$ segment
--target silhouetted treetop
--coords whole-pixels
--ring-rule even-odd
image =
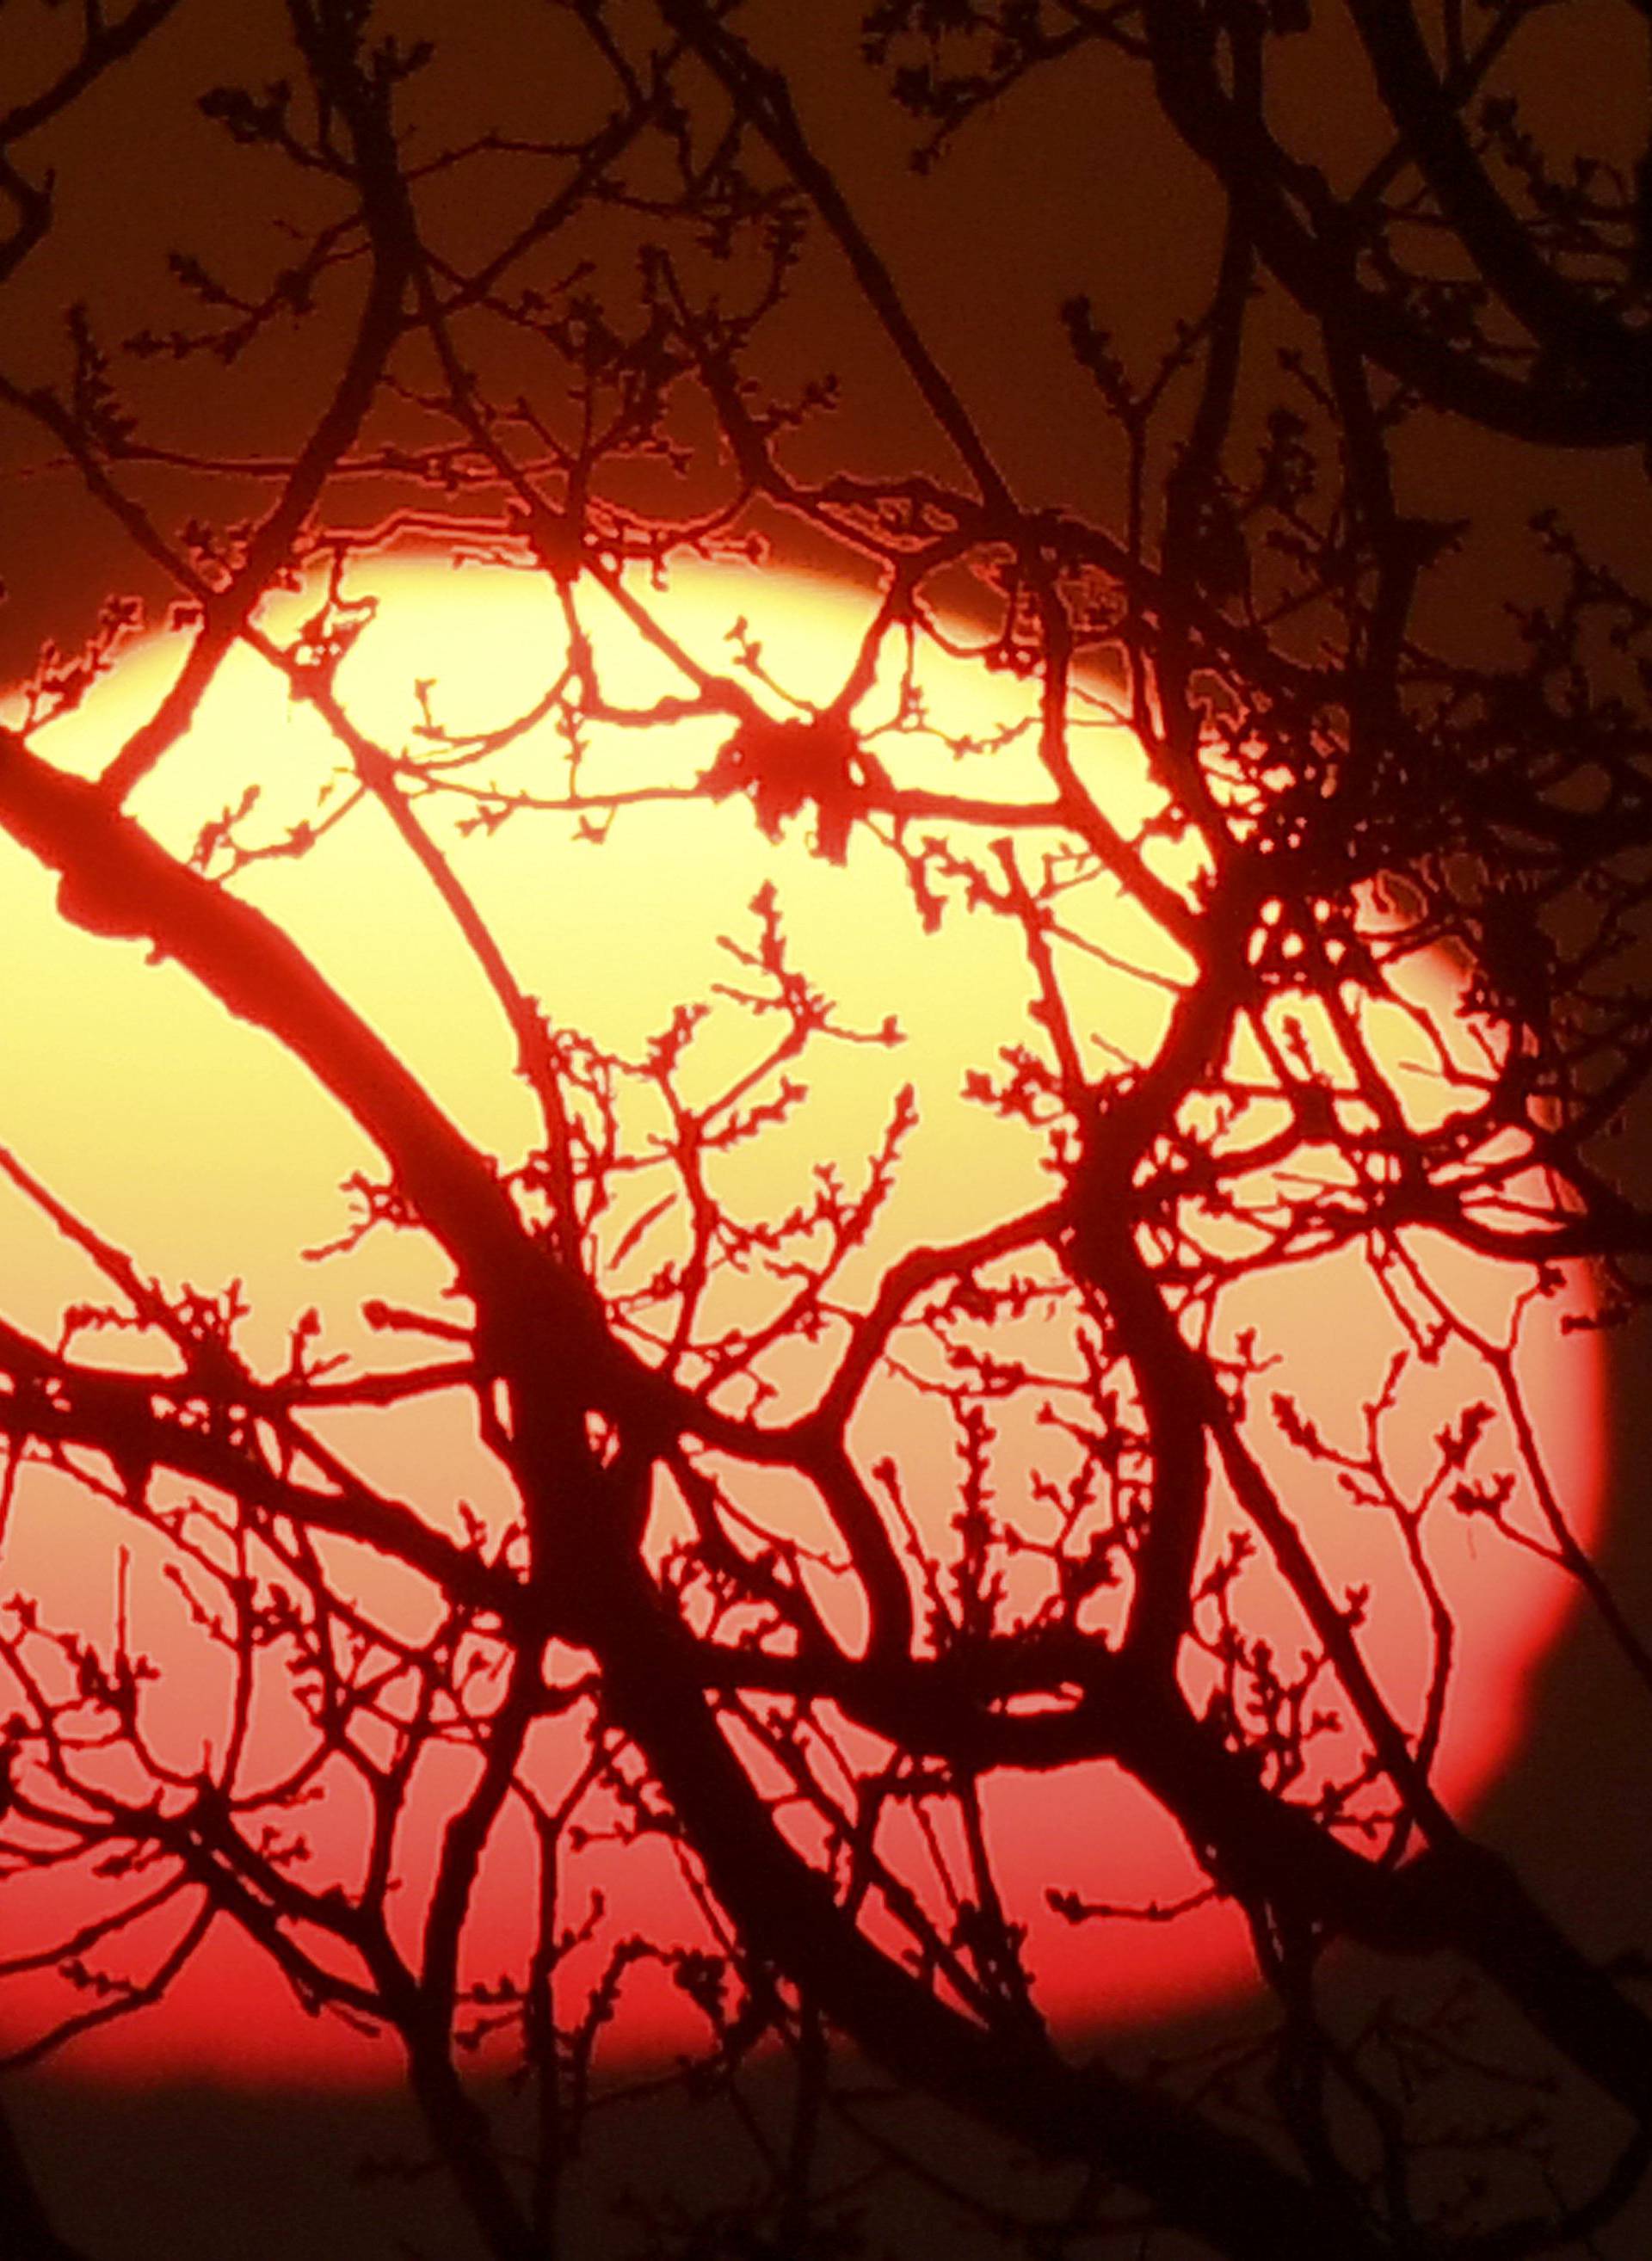
[[[656,2079],[644,2045],[751,2150],[725,2209],[642,2209],[639,2256],[875,2253],[868,2176],[934,2187],[1011,2250],[1503,2261],[1628,2234],[1652,2126],[1652,2034],[1634,1981],[1556,1917],[1473,1812],[1542,1624],[1576,1600],[1631,1702],[1652,1685],[1646,1640],[1598,1558],[1587,1399],[1599,1339],[1642,1301],[1652,1221],[1622,1152],[1650,1062],[1651,599],[1634,567],[1650,427],[1645,5],[1397,0],[909,0],[865,12],[679,0],[501,6],[463,20],[411,0],[289,0],[226,18],[184,0],[0,9],[0,342],[14,688],[0,709],[0,816],[18,1072],[0,1095],[0,2016],[11,2068],[140,2033],[231,1977],[260,2021],[292,2001],[403,2079],[480,2249],[505,2261],[572,2252],[581,2144]],[[1148,154],[1201,217],[1074,209],[968,185],[1091,102],[1103,186]],[[1164,1968],[1255,1977],[1229,2036],[1146,2071],[1115,2031]],[[914,2098],[1037,2163],[1019,2179],[927,2163]],[[0,2171],[20,2254],[67,2253],[9,2140]],[[1037,337],[1009,327],[1016,254],[1061,276]]]

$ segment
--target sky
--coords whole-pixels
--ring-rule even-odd
[[[782,0],[755,0],[744,19],[756,43],[794,72],[800,115],[865,220],[915,318],[1025,499],[1117,515],[1123,462],[1061,341],[1054,308],[1073,291],[1088,291],[1128,355],[1152,355],[1195,290],[1214,238],[1214,208],[1195,166],[1163,128],[1138,77],[1081,63],[1008,102],[922,178],[906,161],[911,132],[853,55],[852,9],[800,10]],[[224,77],[267,78],[280,67],[272,8],[224,10],[195,0],[128,70],[111,75],[54,138],[60,210],[52,243],[17,281],[0,367],[28,384],[63,367],[59,309],[83,296],[111,338],[157,318],[157,273],[168,250],[185,248],[226,265],[276,239],[256,155],[227,170],[219,138],[187,108],[189,90]],[[1627,1675],[1597,1633],[1583,1621],[1542,1670],[1527,1750],[1480,1817],[1484,1832],[1526,1863],[1541,1894],[1604,1955],[1641,1926],[1648,1912],[1641,1820],[1652,1783],[1645,1737],[1610,1730],[1632,1707]],[[1530,506],[1555,499],[1610,556],[1630,567],[1644,556],[1643,491],[1612,456],[1535,460],[1517,445],[1458,431],[1419,434],[1406,468],[1431,513],[1475,513],[1477,531],[1438,597],[1442,624],[1472,648],[1489,650],[1506,630],[1503,606],[1533,572],[1520,530]],[[105,589],[134,585],[123,549],[57,478],[31,470],[5,487],[0,678],[26,668],[43,635],[74,642]],[[847,279],[826,262],[776,325],[776,367],[794,375],[830,362],[842,378],[844,406],[830,444],[847,460],[880,469],[937,460],[937,443],[881,344],[854,319]],[[98,2195],[66,2172],[86,2100],[46,2086],[22,2120],[38,2131],[75,2229],[79,2204],[89,2239],[139,2218],[154,2251],[166,2250],[171,2204],[211,2164],[188,2147],[196,2102],[174,2100],[179,2173],[157,2177],[145,2109],[164,2117],[169,2100],[99,2109],[111,2141]],[[523,62],[514,8],[464,11],[406,0],[395,20],[436,33],[456,135],[480,119],[524,132],[572,102],[569,86]],[[280,444],[303,390],[326,377],[330,335],[324,321],[278,340],[271,354],[226,373],[219,402],[190,424],[194,445]],[[1368,126],[1334,56],[1324,56],[1296,97],[1329,167],[1354,162]],[[1620,1353],[1612,1445],[1621,1497],[1652,1439],[1652,1418],[1633,1355]],[[1652,1613],[1652,1538],[1624,1514],[1611,1526],[1607,1565],[1632,1612]],[[61,19],[16,9],[0,17],[0,74],[27,71]],[[1592,88],[1591,121],[1610,135],[1643,97],[1628,49]],[[268,2238],[291,2182],[284,2171],[263,2182],[232,2178]],[[164,405],[170,379],[163,361],[139,372],[133,397]],[[32,467],[32,444],[0,421],[0,463]],[[1557,134],[1569,131],[1558,72],[1539,84]],[[1587,1834],[1571,1820],[1580,1754],[1587,1755]],[[302,2155],[315,2139],[288,2116],[279,2139]],[[217,2156],[251,2157],[246,2117]],[[1603,38],[1627,11],[1596,11]],[[1638,1147],[1627,1174],[1646,1182]]]

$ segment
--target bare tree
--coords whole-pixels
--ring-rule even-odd
[[[76,1912],[3,1948],[13,1982],[54,1973],[62,2012],[12,2051],[32,2062],[163,1997],[214,1929],[233,1928],[318,2013],[391,2039],[483,2248],[506,2261],[567,2250],[561,2209],[627,1990],[664,1970],[705,2023],[691,2077],[738,2104],[752,2066],[788,2060],[791,2124],[751,2129],[758,2182],[719,2222],[652,2224],[649,2250],[700,2254],[853,2250],[852,2192],[822,2165],[826,2129],[886,2164],[902,2155],[866,2065],[1045,2163],[1039,2196],[993,2216],[1035,2251],[1492,2257],[1596,2248],[1634,2192],[1652,2129],[1652,2026],[1441,1794],[1446,1721],[1475,1697],[1453,1670],[1471,1597],[1447,1590],[1445,1533],[1538,1557],[1614,1640],[1643,1698],[1652,1660],[1581,1540],[1533,1430],[1520,1344],[1591,1267],[1590,1326],[1627,1316],[1649,1222],[1602,1143],[1642,1090],[1652,1035],[1642,951],[1652,607],[1550,506],[1518,561],[1469,522],[1430,514],[1428,446],[1493,434],[1540,483],[1563,450],[1630,479],[1651,439],[1648,160],[1604,107],[1576,151],[1530,119],[1554,47],[1575,68],[1645,39],[1640,0],[1606,7],[1257,0],[885,6],[869,11],[864,61],[921,124],[933,199],[974,132],[1091,72],[1185,144],[1209,178],[1213,264],[1141,356],[1077,288],[1061,311],[1111,455],[1104,505],[1025,498],[855,207],[852,152],[813,123],[797,19],[752,0],[521,8],[519,77],[466,85],[463,32],[370,0],[288,0],[249,13],[245,83],[200,94],[214,201],[244,217],[280,203],[283,249],[174,252],[140,324],[71,284],[77,126],[132,90],[131,151],[191,146],[157,108],[219,36],[185,0],[18,9],[0,120],[4,274],[26,317],[0,357],[19,505],[46,495],[110,561],[20,687],[0,736],[0,828],[54,879],[68,926],[137,946],[275,1042],[351,1120],[374,1155],[336,1233],[353,1262],[387,1250],[365,1339],[341,1350],[301,1310],[261,1360],[241,1287],[202,1293],[50,1181],[50,1159],[0,1147],[0,1170],[103,1282],[53,1332],[0,1319],[4,1511],[14,1534],[65,1488],[106,1511],[111,1555],[167,1569],[219,1663],[205,1762],[159,1733],[169,1672],[121,1611],[111,1639],[10,1597],[0,1616],[6,1687],[0,1881],[37,1912],[43,1884]],[[1243,1918],[1275,2014],[1217,2058],[1152,2078],[1051,2023],[994,1799],[1109,1768],[1134,1779]],[[729,977],[638,1047],[546,1004],[474,881],[493,836],[603,857],[645,810],[710,815],[775,859],[750,908],[715,901]],[[982,922],[1014,942],[1024,1008],[1009,1026],[982,1008],[965,1095],[1038,1158],[1038,1196],[946,1239],[901,1233],[902,1157],[937,1095],[901,1084],[898,1018],[856,1017],[794,945],[784,858],[804,840],[824,865],[896,877],[937,987]],[[490,992],[535,1127],[492,1152],[254,899],[260,874],[338,856],[386,823]],[[478,560],[541,592],[547,656],[530,704],[501,723],[407,685],[409,728],[380,729],[352,688],[351,660],[411,587],[398,556]],[[1334,1432],[1269,1376],[1273,1345],[1228,1324],[1249,1284],[1361,1260],[1393,1324],[1393,1354]],[[192,853],[148,815],[215,685],[248,663],[328,737],[326,793],[295,816],[267,806],[239,750],[192,815]],[[708,645],[672,601],[697,562],[825,566],[864,594],[863,626],[825,697],[765,653],[760,621]],[[456,1509],[448,1478],[401,1497],[343,1447],[339,1415],[457,1405],[512,1510],[503,1525]],[[1394,1540],[1429,1661],[1408,1697],[1375,1670],[1311,1501],[1338,1492]],[[868,1045],[890,1068],[888,1112],[864,1152],[818,1151],[755,1209],[743,1163],[808,1130],[810,1083],[835,1047]],[[668,1848],[684,1880],[680,1936],[640,1936],[569,1887],[582,1848]],[[1529,2064],[1478,2064],[1404,1989],[1423,1963],[1469,1974],[1519,2021]],[[54,757],[143,638],[165,624],[163,687],[84,772]],[[478,1981],[465,1959],[497,1846],[528,1847],[515,1968]],[[1390,1446],[1400,1398],[1448,1350],[1479,1382],[1402,1467]],[[931,708],[942,662],[1024,693],[1026,720],[980,741]],[[916,434],[898,470],[828,370],[823,327]],[[1,2244],[62,2252],[14,2147],[0,2150]],[[1558,2082],[1611,2135],[1564,2156],[1508,2084]],[[1133,1054],[1094,1023],[1094,983],[1107,966],[1156,1001]],[[1325,1968],[1340,1943],[1393,1977],[1392,1999],[1349,2009]],[[1507,1281],[1489,1326],[1448,1288],[1428,1248]],[[1505,618],[1463,626],[1452,578],[1465,560],[1512,592]],[[305,1818],[322,1807],[357,1821],[341,1874],[323,1874]],[[404,1241],[435,1254],[440,1308],[402,1296]],[[1129,1923],[1050,1875],[1047,1899],[1081,1929]],[[609,622],[668,686],[643,697],[612,657]],[[1119,799],[1095,746],[1139,749],[1135,797]],[[492,2075],[507,2060],[516,2100],[501,2118]]]

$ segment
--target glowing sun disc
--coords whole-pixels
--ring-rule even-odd
[[[839,1302],[863,1305],[894,1250],[965,1234],[1051,1194],[1039,1138],[964,1100],[966,1076],[1030,1033],[1028,968],[1009,929],[952,903],[941,935],[926,937],[895,860],[857,833],[840,866],[810,853],[802,817],[772,842],[741,794],[713,805],[669,795],[706,769],[728,724],[593,732],[579,775],[590,793],[646,787],[597,845],[569,819],[524,815],[443,841],[526,987],[556,1023],[636,1055],[679,1001],[730,983],[726,937],[751,937],[752,897],[775,881],[794,958],[862,1037],[896,1016],[903,1041],[828,1046],[796,1116],[722,1170],[718,1193],[747,1218],[806,1200],[821,1161],[862,1183],[902,1081],[916,1085],[921,1112],[876,1233],[835,1283]],[[317,1306],[330,1348],[374,1356],[366,1298],[441,1309],[445,1269],[411,1238],[377,1237],[318,1266],[303,1257],[348,1223],[334,1188],[376,1160],[343,1111],[264,1035],[228,1019],[176,969],[67,927],[48,879],[8,846],[0,856],[0,995],[5,998],[0,1141],[169,1288],[246,1281],[248,1356],[278,1368],[294,1315]],[[1209,1904],[1177,1920],[1067,1926],[1045,1893],[1151,1912],[1190,1892],[1198,1875],[1169,1821],[1113,1769],[1098,1763],[1050,1776],[1003,1774],[985,1785],[984,1809],[1045,2007],[1066,2024],[1139,2017],[1208,1997],[1248,1969],[1246,1933],[1231,1906]],[[514,1163],[533,1146],[537,1126],[495,1001],[381,811],[363,806],[305,856],[252,862],[233,884],[291,931],[479,1146]],[[349,711],[389,747],[440,751],[442,727],[497,730],[529,710],[563,658],[561,616],[544,583],[497,571],[405,563],[372,569],[382,605],[340,671]],[[1458,1607],[1456,1683],[1434,1777],[1449,1803],[1471,1802],[1519,1747],[1533,1669],[1560,1628],[1567,1596],[1554,1569],[1462,1513],[1429,1523],[1434,1575]],[[228,662],[189,736],[133,799],[133,812],[179,854],[252,783],[262,795],[245,829],[269,843],[315,814],[340,749],[254,655]],[[215,1939],[157,2009],[104,2028],[83,2057],[119,2075],[188,2070],[240,2078],[371,2077],[384,2056],[304,2018],[245,1948]],[[1268,1379],[1338,1448],[1354,1452],[1398,1340],[1391,1305],[1353,1250],[1230,1292],[1219,1348],[1251,1327],[1278,1363]],[[1334,1464],[1289,1457],[1260,1389],[1248,1433],[1311,1535],[1332,1590],[1370,1587],[1372,1670],[1403,1719],[1416,1713],[1430,1636],[1395,1518],[1352,1502]],[[659,611],[710,667],[729,669],[730,623],[749,616],[770,676],[802,697],[833,693],[868,618],[866,600],[828,584],[723,568],[679,576]],[[1036,800],[1044,790],[1025,724],[1035,692],[932,655],[921,672],[929,731],[898,721],[903,770],[944,790]],[[458,1392],[415,1414],[329,1416],[324,1438],[450,1532],[465,1504],[496,1523],[509,1505]],[[35,1593],[46,1615],[106,1635],[115,1602],[118,1517],[43,1473],[23,1487],[6,1540],[0,1594]],[[1562,1333],[1561,1312],[1588,1304],[1577,1283],[1528,1320],[1519,1368],[1544,1459],[1585,1542],[1598,1519],[1602,1478],[1601,1365],[1591,1335]],[[1085,1017],[1115,1058],[1146,1057],[1189,968],[1139,911],[1102,886],[1105,947],[1082,972]],[[924,1542],[945,1556],[957,1504],[953,1442],[920,1388],[890,1379],[869,1393],[851,1439],[863,1466],[895,1454]],[[52,1339],[66,1302],[108,1300],[107,1286],[20,1195],[0,1185],[0,1250],[11,1317]],[[93,772],[150,710],[178,664],[176,638],[138,646],[75,714],[40,734],[40,750],[67,769]],[[1441,1423],[1483,1387],[1461,1348],[1410,1363],[1383,1418],[1397,1477],[1410,1482]],[[577,1857],[623,1932],[690,1925],[665,1849],[588,1847]],[[1076,736],[1091,790],[1126,830],[1156,805],[1140,750],[1096,707]],[[466,1963],[486,1976],[520,1946],[522,1832],[508,1829],[483,1879]],[[219,1682],[198,1657],[156,1690],[156,1732],[186,1768],[213,1735]],[[135,1640],[160,1658],[190,1654],[186,1611],[138,1550],[131,1596]],[[681,685],[664,659],[617,623],[599,650],[636,707]],[[642,1973],[626,2032],[637,2047],[675,2047],[694,2027],[679,1994]],[[1488,1269],[1418,1238],[1412,1253],[1438,1290],[1490,1324]],[[401,1903],[411,1927],[442,1799],[464,1776],[456,1759],[420,1790],[424,1844],[408,1834]],[[348,1876],[363,1817],[342,1793],[308,1827],[317,1871]],[[726,1000],[697,1041],[707,1085],[751,1047],[751,1021]],[[779,1483],[745,1500],[757,1524],[827,1548],[805,1501]],[[498,754],[501,805],[531,757],[549,777],[563,752],[545,724]],[[658,1258],[646,1186],[618,1200],[608,1245],[637,1231],[636,1277]],[[3,2030],[24,2033],[48,1999],[46,1984],[0,1989]],[[1009,1488],[1046,1446],[1006,1417],[1002,1468]],[[851,1646],[861,1630],[828,1569],[815,1599]],[[1028,1488],[999,1507],[1038,1537],[1053,1511]],[[901,718],[901,687],[887,667],[866,710]],[[538,1762],[554,1777],[573,1746],[548,1733]],[[1496,1413],[1477,1449],[1490,1465],[1507,1443]],[[636,1092],[629,1134],[648,1140],[647,1095]],[[672,1502],[660,1499],[654,1552],[671,1537]]]

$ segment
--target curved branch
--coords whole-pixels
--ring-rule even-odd
[[[1365,354],[1439,406],[1508,435],[1536,444],[1583,449],[1632,445],[1645,440],[1652,423],[1645,354],[1625,347],[1608,381],[1581,388],[1550,376],[1512,378],[1437,336],[1401,306],[1356,281],[1344,213],[1318,175],[1290,160],[1255,111],[1246,111],[1226,93],[1217,68],[1210,17],[1186,0],[1145,0],[1144,12],[1158,98],[1188,146],[1220,178],[1239,208],[1259,253],[1297,303],[1312,314],[1338,313]],[[1305,225],[1292,200],[1308,205],[1316,225]]]

